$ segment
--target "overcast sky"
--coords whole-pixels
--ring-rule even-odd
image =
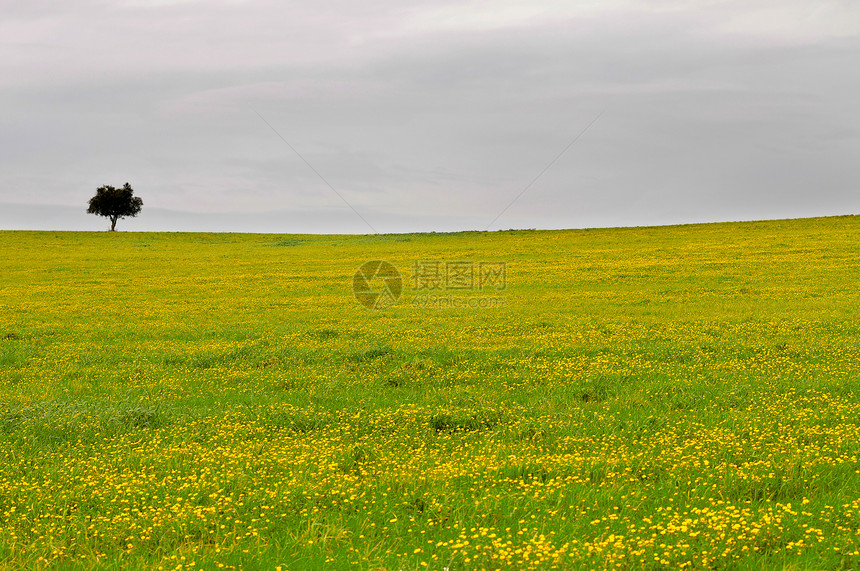
[[[853,0],[647,0],[542,1],[274,0],[162,0],[152,1],[0,0],[0,229],[107,229],[108,220],[85,214],[86,202],[98,186],[130,183],[145,202],[139,218],[119,222],[119,230],[185,230],[346,233],[525,228],[565,228],[794,217],[860,213],[860,3]],[[495,222],[491,222],[591,122],[591,127]],[[288,145],[293,146],[336,191],[325,183]]]

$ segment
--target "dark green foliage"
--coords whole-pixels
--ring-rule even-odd
[[[120,189],[107,185],[98,188],[95,195],[89,201],[88,213],[108,217],[111,221],[111,231],[115,231],[116,223],[118,219],[126,217],[134,217],[142,210],[143,202],[141,198],[133,196],[134,191],[128,182]]]

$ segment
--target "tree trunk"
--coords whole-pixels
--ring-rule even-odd
[[[111,217],[111,227],[110,231],[115,231],[115,228],[118,217]]]

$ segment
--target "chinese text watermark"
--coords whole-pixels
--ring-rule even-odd
[[[507,265],[505,261],[490,261],[419,259],[412,262],[410,280],[412,297],[406,302],[416,308],[499,308],[505,306],[505,299],[502,294],[507,288]],[[368,309],[385,309],[399,303],[403,292],[404,280],[399,270],[392,264],[382,259],[363,263],[354,274],[352,288],[356,301]]]

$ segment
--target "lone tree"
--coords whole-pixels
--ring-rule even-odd
[[[130,216],[134,217],[142,210],[143,202],[141,198],[133,196],[133,190],[129,183],[118,189],[108,185],[97,188],[96,195],[89,200],[88,213],[108,217],[111,221],[111,231],[115,231],[115,227],[118,219]]]

